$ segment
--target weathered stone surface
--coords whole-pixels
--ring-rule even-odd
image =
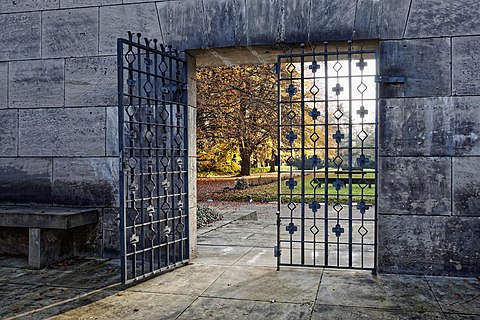
[[[52,174],[52,160],[41,158],[0,158],[0,202],[5,203],[51,203],[52,197],[52,188],[51,184]]]
[[[453,185],[453,215],[472,216],[480,216],[480,179],[478,174],[480,163],[480,157],[457,157],[453,159],[453,178],[454,176]]]
[[[122,4],[122,1],[122,0],[60,0],[60,7],[63,8],[73,8],[89,6],[100,6],[118,4]],[[123,1],[125,3],[127,3],[127,1]]]
[[[5,60],[33,58],[40,58],[41,55],[40,50],[41,33],[40,26],[41,16],[40,12],[34,12],[32,13],[25,13],[0,15],[0,24],[3,30],[8,30],[8,32],[4,32],[0,40],[0,61]]]
[[[373,39],[377,38],[382,39],[398,39],[403,37],[406,21],[411,0],[399,0],[395,1],[383,0],[378,1],[372,0],[360,0],[357,5],[354,33],[354,39]]]
[[[282,25],[283,21],[281,7],[282,0],[246,0],[247,25],[248,33],[248,45],[265,44],[276,43],[282,39]]]
[[[118,194],[118,182],[119,170],[117,158],[59,158],[54,160],[53,165],[53,202],[59,204],[89,206],[118,206],[119,201]]]
[[[13,156],[17,155],[17,147],[18,143],[17,139],[18,129],[18,114],[17,110],[0,110],[0,156]]]
[[[206,45],[208,47],[235,46],[235,31],[239,28],[236,18],[237,18],[235,13],[239,13],[234,5],[238,5],[238,1],[237,4],[230,0],[208,0],[203,2],[203,6],[205,26]],[[162,31],[169,27],[165,26],[162,19]]]
[[[328,1],[312,3],[310,18],[310,42],[313,43],[328,40],[328,41],[337,40],[348,40],[352,39],[353,33],[355,16],[356,0],[347,0],[343,1]]]
[[[64,106],[64,61],[57,59],[55,60],[45,60],[25,61],[11,62],[9,65],[9,108],[15,108],[49,107]]]
[[[429,320],[436,319],[438,320],[443,318],[443,314],[440,312],[419,312],[400,310],[368,308],[344,306],[320,305],[321,304],[315,306],[314,310],[312,314],[311,320],[333,320],[356,319],[381,320],[387,319],[394,320]]]
[[[103,244],[103,256],[111,258],[118,258],[120,255],[120,217],[119,208],[107,208],[103,210],[102,222]]]
[[[407,215],[451,215],[451,163],[450,158],[443,157],[382,157],[380,160],[380,172],[379,177],[380,183],[378,207],[380,213]]]
[[[54,109],[32,109],[19,111],[19,155],[24,156],[105,156],[105,108],[56,108]]]
[[[284,4],[284,8],[283,35],[283,40],[288,43],[308,42],[308,31],[310,27],[310,10],[311,2],[307,1],[286,0]]]
[[[403,216],[379,215],[379,224],[379,271],[389,273],[402,273],[443,274],[449,274],[459,276],[469,276],[478,274],[480,270],[480,248],[477,242],[471,240],[476,238],[480,225],[480,218],[452,217],[441,217]]]
[[[27,11],[35,11],[53,9],[58,9],[60,0],[27,0],[19,1],[9,0],[5,0],[0,3],[0,13],[18,12]]]
[[[117,104],[117,64],[116,57],[99,57],[66,59],[65,72],[65,106],[109,106]]]
[[[42,58],[48,58],[95,55],[98,53],[98,12],[99,8],[85,8],[81,9],[49,11],[43,13],[42,19]]]
[[[470,155],[480,155],[480,99],[476,97],[443,97],[439,98],[382,99],[380,103],[380,149],[382,155],[423,156]]]
[[[141,32],[143,37],[156,38],[162,42],[162,37],[156,9],[154,3],[137,4],[117,6],[106,6],[100,8],[100,42],[99,44],[100,54],[115,54],[117,50],[116,38],[127,38],[127,31],[137,32]],[[192,21],[186,20],[190,27]],[[181,4],[190,10],[183,2]],[[180,19],[180,16],[176,16],[175,19]],[[190,31],[199,29],[190,28]],[[172,22],[175,26],[177,22]]]
[[[0,109],[3,109],[8,107],[7,95],[8,91],[8,63],[0,63]]]
[[[106,110],[106,151],[106,156],[119,156],[119,138],[118,115],[118,107],[107,107]]]
[[[197,109],[195,108],[189,107],[188,110],[188,156],[191,157],[196,157],[196,133],[197,125],[196,126]]]
[[[450,36],[459,35],[480,34],[480,25],[478,22],[478,16],[480,16],[480,8],[476,0],[453,1],[443,0],[432,0],[428,1],[418,0],[412,0],[412,3],[406,29],[405,36],[414,38],[421,37]]]
[[[453,95],[480,95],[480,56],[478,53],[478,44],[480,40],[480,36],[474,37],[466,37],[452,38],[452,61]]]
[[[426,39],[391,41],[382,41],[380,44],[380,54],[382,58],[380,61],[380,75],[385,76],[406,76],[406,80],[405,84],[396,85],[382,84],[380,87],[380,97],[414,97],[448,96],[451,92],[451,69],[450,40],[446,38],[438,38],[436,39]]]
[[[171,45],[179,49],[194,48],[201,48],[206,46],[206,36],[204,15],[201,2],[193,0],[186,0],[181,2],[173,1],[160,2],[156,4],[158,12],[164,43]],[[212,23],[210,27],[218,28],[218,26]],[[160,37],[159,33],[157,33],[156,37]],[[199,32],[193,32],[193,30],[201,31]]]

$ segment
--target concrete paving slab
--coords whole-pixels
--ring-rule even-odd
[[[198,244],[203,245],[218,245],[216,246],[224,245],[229,246],[227,245],[246,246],[252,246],[256,244],[252,241],[247,239],[254,234],[248,231],[241,233],[232,233],[226,234],[228,233],[218,234],[210,234],[204,235],[198,239]]]
[[[87,292],[84,290],[67,288],[38,286],[11,284],[3,284],[0,288],[0,299],[1,303],[0,310],[0,318],[4,319],[10,317],[24,313],[33,311],[52,304],[61,302]],[[39,319],[35,317],[31,317],[34,319]]]
[[[164,274],[145,282],[139,284],[126,290],[130,292],[150,292],[172,294],[195,295],[197,296],[201,294],[217,280],[228,268],[227,266],[217,266],[197,264],[192,264]]]
[[[314,302],[320,280],[322,274],[322,270],[290,269],[286,268],[279,272],[275,268],[240,266],[232,266],[211,286],[208,288],[202,296],[227,298],[236,299],[246,299],[264,301],[269,301],[274,300],[280,302],[305,303],[310,304]]]
[[[361,307],[384,308],[389,309],[393,308],[416,312],[439,312],[441,311],[424,277],[404,275],[386,275],[372,276],[369,272],[363,271],[334,271],[326,270],[323,276],[318,295],[317,303],[321,305],[339,305]]]
[[[417,313],[400,310],[389,310],[370,308],[349,307],[343,306],[317,305],[314,309],[311,319],[314,320],[347,320],[351,319],[360,320],[362,319],[367,320],[413,320],[411,319],[420,320],[425,320],[444,319],[442,313]]]
[[[236,262],[234,265],[239,266],[250,266],[271,267],[276,267],[276,259],[273,255],[273,248],[253,248],[253,249]]]
[[[444,312],[470,314],[476,315],[480,319],[480,279],[468,278],[459,278],[437,277],[425,277],[441,307]]]
[[[230,266],[234,264],[242,258],[252,250],[252,247],[228,246],[218,246],[198,245],[198,253],[196,258],[191,262],[194,264],[222,265]]]
[[[238,300],[214,298],[208,298],[200,297],[177,319],[181,320],[208,319],[238,319],[245,320],[271,319],[280,320],[309,319],[311,311],[311,307],[307,305],[287,303],[275,303],[260,301]]]
[[[126,291],[108,297],[103,299],[70,311],[63,313],[50,319],[106,319],[110,320],[113,319],[146,320],[175,319],[195,300],[195,296],[165,294],[141,292],[132,292]]]

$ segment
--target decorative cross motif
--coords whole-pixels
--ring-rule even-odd
[[[340,237],[343,232],[344,234],[344,228],[341,227],[340,224],[337,224],[333,229],[332,227],[332,232],[334,232],[337,237]]]
[[[297,135],[292,131],[290,131],[286,136],[287,140],[291,143],[293,143],[293,142],[297,137]]]
[[[338,129],[335,134],[332,137],[336,140],[337,144],[340,144],[341,140],[345,137],[344,134],[342,134]]]
[[[367,157],[363,154],[361,155],[360,156],[360,157],[356,159],[357,164],[362,168],[364,168],[367,163],[369,162],[369,158]]]
[[[290,84],[288,88],[287,87],[286,92],[290,95],[288,96],[293,97],[298,91],[298,89],[292,84]]]
[[[320,69],[320,65],[317,63],[318,62],[314,60],[310,66],[309,67],[310,71],[311,69],[313,74],[314,73],[319,69]]]
[[[309,114],[312,118],[313,120],[317,120],[318,116],[320,116],[320,112],[317,110],[319,109],[313,108],[312,111],[309,112]]]
[[[332,184],[333,188],[334,186],[336,190],[339,191],[344,187],[344,182],[341,180],[337,178]]]
[[[359,110],[358,109],[356,113],[360,115],[360,119],[361,118],[363,119],[366,114],[368,114],[368,110],[362,105]]]
[[[319,165],[320,161],[320,160],[317,155],[313,155],[309,160],[310,160],[312,167],[317,167]]]
[[[366,204],[363,200],[361,202],[357,204],[357,209],[362,213],[360,214],[365,214],[365,213],[371,206]]]
[[[339,85],[341,84],[337,83],[335,87],[332,88],[332,90],[338,97],[340,94],[340,92],[344,91],[344,88]]]
[[[290,190],[292,190],[296,187],[294,186],[297,186],[297,181],[296,181],[292,178],[291,178],[286,182],[286,186],[289,187]]]
[[[316,213],[319,208],[320,208],[320,204],[316,201],[314,200],[313,202],[309,204],[309,208],[313,211],[312,212]]]
[[[286,225],[286,231],[288,231],[290,235],[292,235],[298,230],[297,226],[293,225],[295,224],[291,222],[287,227]]]
[[[361,58],[360,58],[359,62],[356,63],[356,66],[359,67],[361,71],[363,71],[365,66],[369,65],[368,64],[367,61],[366,63],[363,57]]]

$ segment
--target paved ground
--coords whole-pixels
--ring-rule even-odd
[[[34,271],[21,268],[0,267],[0,318],[42,319],[51,316],[56,319],[282,319],[480,319],[480,283],[478,279],[415,276],[405,275],[385,275],[373,276],[368,272],[336,271],[332,270],[283,268],[276,272],[272,248],[274,236],[273,216],[275,212],[274,205],[263,205],[259,211],[259,221],[238,220],[227,224],[219,223],[199,231],[199,255],[190,265],[124,290],[118,284],[118,264],[114,261],[76,259],[49,269]],[[250,209],[241,205],[210,203],[226,210]],[[13,263],[4,259],[0,264]]]

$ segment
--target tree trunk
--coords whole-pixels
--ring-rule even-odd
[[[245,148],[240,148],[241,164],[240,176],[250,176],[251,166],[251,158],[252,152],[249,150]]]
[[[276,166],[275,165],[275,150],[272,149],[272,157],[270,161],[270,171],[268,172],[273,172],[277,171],[275,169]]]

